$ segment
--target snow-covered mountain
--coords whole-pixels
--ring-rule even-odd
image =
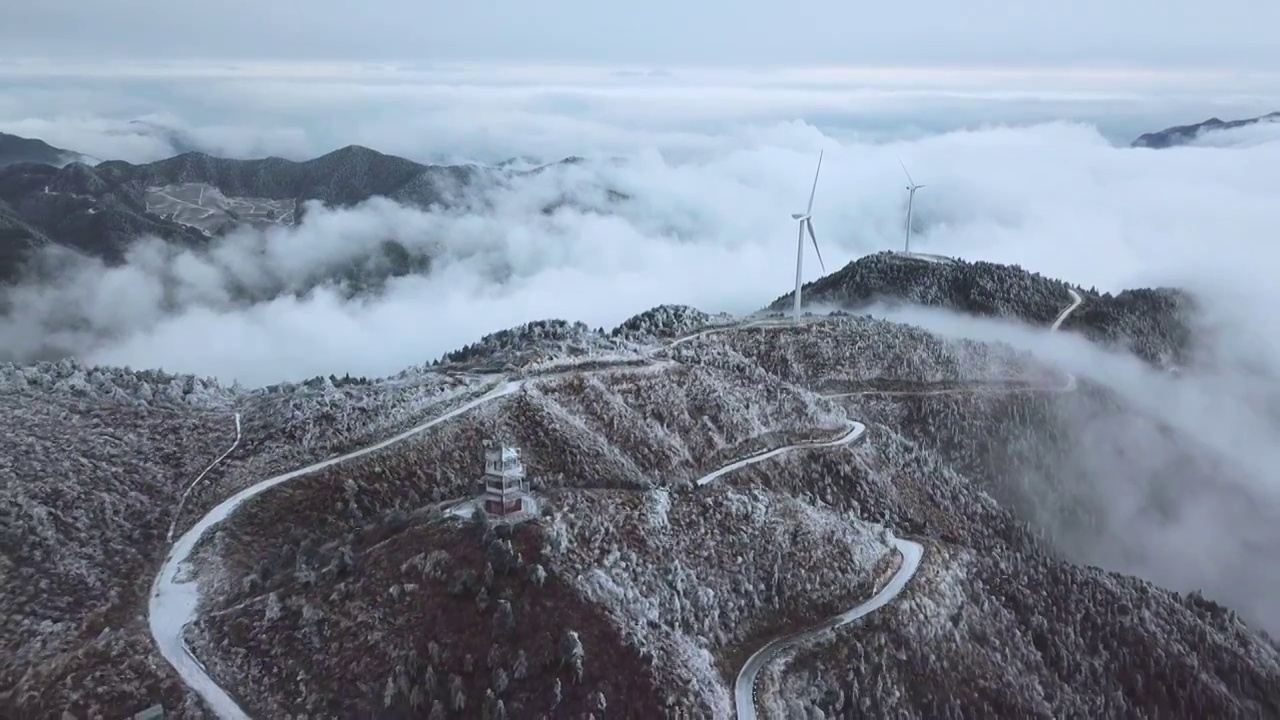
[[[800,296],[806,304],[861,310],[880,305],[906,304],[952,310],[983,317],[1003,318],[1038,325],[1048,325],[1061,309],[1062,299],[1072,287],[1085,298],[1084,304],[1065,319],[1061,329],[1077,331],[1095,341],[1114,346],[1161,366],[1189,364],[1196,348],[1190,321],[1197,309],[1193,297],[1178,288],[1128,289],[1114,295],[1074,286],[1013,265],[949,258],[943,263],[894,252],[883,252],[861,257],[837,271],[804,285]],[[793,293],[788,292],[769,305],[773,312],[791,308]]]
[[[1150,513],[1169,515],[1243,500],[1231,494],[1233,466],[1118,398],[1005,345],[944,339],[919,328],[841,312],[793,323],[720,317],[682,306],[661,306],[608,330],[562,321],[534,323],[491,335],[436,362],[384,379],[329,378],[252,390],[151,371],[83,367],[72,361],[0,368],[0,405],[8,452],[0,454],[5,590],[0,599],[0,713],[4,717],[125,716],[159,701],[171,717],[205,717],[208,709],[156,651],[147,607],[172,522],[176,538],[237,492],[313,463],[398,437],[380,449],[285,480],[243,502],[197,545],[190,567],[202,601],[182,640],[208,677],[252,717],[732,717],[734,676],[756,648],[863,602],[902,567],[891,533],[923,544],[921,567],[893,603],[841,629],[807,639],[769,661],[756,684],[759,711],[840,717],[944,717],[953,712],[995,717],[1274,717],[1280,714],[1280,646],[1222,604],[1087,565],[1103,544],[1150,551],[1121,524],[1105,487],[1122,482]],[[888,296],[1048,324],[1074,303],[1068,285],[997,266],[957,275],[927,291],[871,260],[812,284],[815,303]],[[495,438],[519,445],[541,509],[533,521],[506,528],[450,515],[454,501],[476,494],[482,444]],[[1061,324],[1120,346],[1178,345],[1175,319],[1136,323],[1118,299],[1084,292],[1079,317]],[[416,434],[412,427],[470,401],[473,407]],[[1241,526],[1280,527],[1244,513]],[[1004,289],[972,280],[999,277]]]

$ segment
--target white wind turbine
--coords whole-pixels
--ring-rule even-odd
[[[911,225],[914,195],[917,190],[927,186],[915,184],[900,157],[898,159],[908,180],[908,185],[906,189],[909,191],[908,205],[906,219],[905,241],[904,252],[910,253],[910,241],[912,225]]]
[[[802,213],[794,213],[790,216],[799,222],[794,296],[793,301],[793,315],[795,320],[799,321],[801,313],[801,300],[802,270],[804,251],[803,241],[806,229],[811,239],[823,271],[825,274],[825,264],[822,259],[813,228],[811,217],[817,182],[821,167],[823,151],[820,152],[817,168],[806,211]]]

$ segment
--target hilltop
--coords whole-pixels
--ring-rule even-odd
[[[41,140],[0,132],[0,168],[20,163],[37,163],[60,166],[81,158],[78,153],[53,146]]]
[[[1113,295],[1051,279],[1017,266],[959,259],[929,260],[888,251],[861,257],[837,271],[802,286],[801,297],[806,305],[829,306],[851,311],[904,303],[953,310],[976,316],[1013,319],[1035,326],[1049,325],[1061,309],[1069,287],[1082,295],[1083,305],[1063,322],[1062,330],[1079,332],[1092,340],[1128,351],[1160,367],[1188,364],[1195,348],[1191,323],[1197,307],[1191,295],[1177,288],[1131,289]],[[774,300],[766,309],[777,312],[790,309],[793,291]]]

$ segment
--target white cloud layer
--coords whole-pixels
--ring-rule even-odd
[[[1243,305],[1226,304],[1226,296],[1216,295],[1204,323],[1222,329],[1214,354],[1196,370],[1174,378],[1128,356],[1107,352],[1078,336],[917,308],[875,313],[882,317],[919,325],[946,336],[1002,342],[1030,351],[1085,380],[1108,388],[1124,400],[1125,414],[1109,417],[1092,409],[1067,430],[1076,450],[1066,458],[1067,488],[1045,480],[1032,468],[1019,480],[1039,504],[1043,525],[1069,558],[1144,578],[1182,592],[1198,591],[1228,605],[1273,635],[1280,634],[1280,609],[1275,602],[1280,585],[1280,488],[1274,470],[1280,462],[1280,374],[1279,323],[1265,310],[1252,304],[1249,292],[1235,296]],[[1205,478],[1201,467],[1189,468],[1177,457],[1171,443],[1187,444],[1225,470]],[[1060,503],[1063,496],[1093,509],[1091,526],[1075,528]],[[1163,428],[1174,428],[1178,436],[1165,435]]]
[[[208,374],[253,385],[326,373],[384,375],[431,359],[494,330],[535,319],[558,316],[607,326],[660,302],[688,303],[707,309],[748,313],[789,287],[790,212],[801,209],[818,149],[827,153],[816,205],[816,226],[832,269],[860,255],[899,245],[905,199],[897,155],[927,187],[917,196],[918,249],[1019,264],[1041,272],[1106,289],[1266,273],[1271,229],[1280,225],[1280,211],[1269,190],[1280,185],[1280,146],[1268,127],[1217,133],[1193,148],[1146,152],[1117,147],[1090,125],[1060,122],[1018,127],[992,126],[884,141],[836,122],[827,130],[796,120],[778,121],[738,104],[701,118],[678,111],[678,99],[699,93],[666,85],[656,89],[586,69],[558,76],[584,97],[612,96],[623,109],[520,111],[547,98],[539,76],[507,81],[458,69],[466,84],[448,91],[466,101],[444,110],[441,96],[372,83],[359,92],[333,80],[240,80],[213,89],[232,125],[183,123],[196,112],[168,82],[119,91],[113,108],[137,107],[142,96],[169,96],[170,102],[140,125],[116,116],[35,115],[43,101],[26,94],[23,114],[0,114],[0,128],[99,156],[146,160],[192,146],[242,155],[284,154],[302,158],[344,144],[301,116],[323,117],[351,141],[417,156],[483,157],[588,155],[593,160],[495,192],[483,213],[424,212],[377,200],[355,209],[316,212],[298,229],[241,232],[218,241],[210,254],[178,254],[142,243],[124,268],[91,268],[57,288],[24,288],[15,300],[23,310],[0,322],[0,334],[11,354],[47,341],[55,320],[77,315],[76,331],[61,331],[56,342],[94,360]],[[348,301],[331,286],[245,308],[231,300],[232,288],[309,288],[317,275],[368,255],[389,237],[436,258],[432,274],[393,280],[379,298]],[[971,74],[896,88],[919,97],[921,118],[945,92],[1017,94],[1024,86]],[[1127,92],[1149,103],[1163,100],[1131,77],[1073,89],[1081,97]],[[548,217],[539,209],[561,197],[594,198],[589,207],[603,208],[606,186],[632,196],[604,213],[567,207]],[[803,83],[784,73],[775,105],[803,114]],[[369,92],[368,118],[336,110],[351,103]],[[747,93],[725,74],[703,90]],[[400,101],[435,112],[392,112]],[[652,115],[625,120],[626,108],[647,108]],[[244,117],[263,118],[262,128],[248,129]],[[1069,76],[1041,95],[1078,81]],[[806,277],[818,277],[817,263],[809,262]]]
[[[670,75],[638,80],[569,78],[555,91],[534,80],[415,87],[401,82],[337,81],[332,70],[324,81],[231,79],[130,84],[116,77],[106,86],[63,79],[60,93],[43,93],[30,75],[0,96],[0,128],[100,156],[148,160],[188,146],[246,155],[309,156],[353,141],[418,158],[586,155],[592,159],[491,194],[484,212],[423,212],[376,200],[354,209],[314,212],[299,229],[234,233],[202,255],[141,243],[123,268],[87,267],[55,286],[23,287],[10,298],[17,310],[0,322],[0,346],[21,353],[51,341],[98,362],[208,374],[253,385],[330,373],[378,376],[421,364],[492,331],[533,319],[560,317],[608,326],[658,303],[686,303],[711,311],[750,312],[789,289],[795,233],[789,214],[802,208],[819,148],[827,153],[813,215],[829,268],[901,243],[905,196],[898,155],[926,188],[917,195],[915,248],[922,251],[1009,263],[1103,290],[1162,284],[1184,285],[1200,293],[1214,335],[1211,366],[1177,384],[1068,338],[916,313],[910,319],[944,331],[1019,343],[1119,393],[1135,406],[1191,434],[1242,469],[1236,487],[1250,498],[1257,515],[1236,516],[1226,500],[1186,502],[1177,521],[1153,526],[1117,519],[1084,554],[1186,591],[1200,587],[1277,629],[1277,533],[1276,436],[1275,387],[1280,374],[1280,284],[1276,284],[1280,139],[1269,126],[1214,134],[1192,147],[1158,151],[1123,149],[1084,122],[1041,122],[1047,112],[1084,120],[1117,105],[1147,123],[1128,134],[1216,115],[1233,119],[1280,108],[1262,85],[1228,96],[1159,87],[1149,79],[1060,85],[937,78],[889,87],[889,100],[866,91],[852,110],[838,103],[841,92],[875,84],[865,78],[819,92],[797,80],[768,96],[721,78],[712,92],[676,92]],[[434,256],[431,274],[392,280],[381,295],[350,300],[332,286],[245,306],[232,298],[239,291],[299,288],[372,251],[389,237]],[[1123,505],[1151,490],[1127,483],[1124,453],[1081,446],[1098,471],[1094,491]],[[986,107],[1015,91],[1032,94],[999,106],[1019,127],[1001,127]],[[539,211],[564,195],[595,210]],[[603,188],[625,191],[632,199],[608,206]],[[154,126],[122,125],[122,119],[146,114]],[[102,108],[100,116],[81,115],[76,106]],[[820,114],[817,126],[788,118]],[[635,88],[662,81],[663,92]],[[1137,554],[1106,555],[1121,545]],[[811,258],[806,279],[821,274]]]
[[[800,118],[842,142],[864,142],[923,137],[952,129],[1069,120],[1094,125],[1110,140],[1124,144],[1145,131],[1217,116],[1228,119],[1256,116],[1280,108],[1280,73],[1239,73],[1215,71],[1054,68],[1042,69],[859,67],[782,67],[769,69],[609,66],[384,65],[269,63],[0,62],[0,132],[39,137],[53,144],[104,158],[144,162],[194,148],[229,157],[259,157],[270,154],[302,160],[354,142],[417,160],[501,160],[515,155],[626,154],[654,148],[673,158],[720,154],[759,140]]]

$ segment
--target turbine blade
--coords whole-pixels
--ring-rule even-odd
[[[909,181],[909,185],[916,186],[913,180],[900,157],[898,155],[898,161],[904,172]]]
[[[816,253],[819,260],[821,269],[825,274],[825,264],[823,261],[811,220],[805,220],[805,226],[812,241]]]
[[[821,167],[824,150],[820,150],[820,154],[813,184],[806,214],[810,214],[812,211],[813,204],[816,193],[816,187]]]

